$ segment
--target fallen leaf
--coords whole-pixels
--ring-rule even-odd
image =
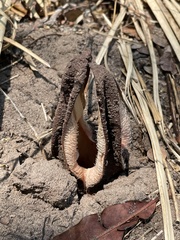
[[[151,35],[153,42],[159,46],[164,48],[165,47],[168,45],[168,41],[162,29],[159,27],[155,25],[154,24],[153,29],[151,33]]]
[[[149,51],[147,47],[146,46],[142,46],[142,47],[137,49],[138,52],[144,54],[145,55],[149,55]]]
[[[139,220],[149,220],[155,211],[157,199],[148,202],[146,201],[130,201],[120,204],[110,206],[104,209],[100,216],[98,214],[94,214],[84,217],[79,223],[63,233],[54,237],[53,240],[90,240],[94,239],[99,240],[115,240],[117,239],[122,240],[126,230],[131,228],[138,223]]]
[[[168,42],[165,36],[163,35],[164,36],[160,36],[157,34],[152,34],[152,39],[154,43],[161,47],[166,47],[168,44]]]
[[[153,71],[152,72],[152,67],[150,66],[145,66],[143,67],[144,69],[148,74],[152,75]]]
[[[136,39],[140,39],[138,34],[137,33],[136,29],[135,29],[131,27],[123,27],[122,30],[123,33],[128,35],[132,37],[135,37]]]
[[[162,70],[166,72],[171,72],[173,75],[177,73],[175,62],[173,60],[171,47],[168,45],[165,49],[163,54],[160,59],[160,63],[159,61]]]
[[[68,22],[75,22],[78,17],[82,14],[82,11],[80,9],[76,8],[72,9],[71,9],[65,13],[64,14],[64,15]]]
[[[133,43],[131,46],[131,49],[134,50],[136,50],[144,46],[143,45],[143,44],[139,42],[135,42],[137,43]]]

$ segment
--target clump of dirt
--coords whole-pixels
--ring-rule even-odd
[[[3,240],[38,240],[42,239],[47,240],[60,233],[77,223],[86,215],[102,211],[107,206],[129,200],[143,200],[158,189],[155,170],[154,163],[148,160],[146,153],[150,147],[148,138],[131,116],[132,136],[132,142],[130,148],[130,161],[129,176],[123,175],[104,185],[102,189],[93,195],[85,194],[79,199],[77,188],[77,181],[63,165],[60,160],[52,159],[50,148],[50,136],[47,136],[45,140],[39,145],[32,130],[27,122],[28,121],[39,135],[43,134],[52,127],[52,121],[58,100],[58,96],[61,85],[61,77],[68,62],[78,53],[87,47],[92,49],[92,55],[95,57],[101,46],[104,38],[87,33],[84,29],[66,28],[62,29],[60,28],[42,29],[37,29],[27,35],[23,42],[24,46],[29,46],[33,51],[49,63],[52,67],[49,69],[41,64],[37,63],[38,72],[33,72],[26,63],[21,61],[12,67],[1,72],[1,86],[13,101],[23,115],[24,120],[14,108],[13,104],[0,92],[0,138],[0,230],[0,238]],[[150,239],[163,229],[160,206],[158,207],[153,219],[145,226],[142,224],[131,233],[126,239],[140,239],[144,234],[146,239]],[[119,53],[115,49],[113,45],[109,55],[110,69],[114,72],[118,81],[121,82],[122,78]],[[28,32],[29,25],[23,24],[18,35],[19,39],[23,33]],[[180,237],[177,225],[177,230],[176,235]],[[158,239],[163,239],[162,233]],[[18,58],[18,51],[15,56]],[[46,115],[44,113],[43,109],[45,109]]]

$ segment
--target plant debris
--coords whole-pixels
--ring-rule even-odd
[[[85,217],[76,225],[65,232],[59,235],[54,237],[53,240],[89,240],[93,239],[102,240],[117,240],[115,239],[123,240],[124,233],[137,224],[139,220],[146,222],[151,218],[156,208],[157,199],[148,202],[146,201],[131,201],[107,207],[103,211],[100,215],[96,214],[90,215]]]

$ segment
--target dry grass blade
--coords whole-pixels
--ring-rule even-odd
[[[154,109],[157,111],[154,111],[158,113],[154,103],[151,108],[150,107],[153,102],[152,97],[151,99],[148,92],[148,96],[147,93],[144,82],[138,71],[133,68],[132,74],[132,78],[131,83],[137,97],[137,101],[135,101],[137,104],[137,108],[138,108],[149,135],[150,137],[151,142],[154,156],[158,182],[160,195],[161,199],[163,216],[165,236],[165,239],[174,239],[174,235],[173,231],[170,204],[168,195],[168,191],[166,183],[166,177],[164,169],[163,159],[157,134],[155,125],[149,109]],[[126,49],[123,43],[121,47],[120,45],[121,51],[121,55],[123,59],[125,65],[127,68],[128,64],[127,65],[128,58],[124,56],[128,55],[127,54],[127,47]],[[151,103],[148,102],[149,98],[151,101]],[[122,43],[119,40],[120,44]]]
[[[180,61],[180,45],[175,36],[170,26],[157,2],[154,0],[146,0],[146,1],[153,13],[157,19],[166,36],[170,43],[179,61]],[[160,2],[159,0],[158,2]]]
[[[30,55],[37,60],[43,64],[48,67],[50,67],[50,65],[45,61],[30,50],[23,46],[19,43],[9,38],[5,37],[4,36],[4,41],[5,41],[15,46],[25,52]]]
[[[96,58],[96,63],[99,64],[101,63],[103,58],[104,58],[105,55],[108,50],[109,45],[112,40],[114,35],[115,35],[117,29],[121,23],[125,16],[127,10],[126,9],[123,5],[121,9],[121,10],[110,30],[107,37],[106,38],[99,52],[97,57]],[[124,5],[124,1],[122,1],[123,3]]]
[[[180,12],[180,4],[175,0],[171,0],[172,4],[176,7],[177,11]]]
[[[112,26],[112,24],[108,17],[103,13],[102,12],[102,17],[103,17],[107,25],[111,28]]]
[[[159,89],[158,72],[156,60],[153,44],[151,38],[151,36],[148,25],[147,24],[141,16],[140,20],[143,31],[150,54],[151,62],[153,73],[153,97],[155,104],[157,107],[162,119],[162,112],[161,105],[159,97]],[[137,9],[138,9],[144,14],[145,14],[144,12],[143,5],[141,0],[135,0],[136,6],[137,4]]]
[[[118,45],[121,57],[122,57],[127,70],[125,86],[125,93],[122,93],[123,98],[126,103],[126,104],[132,113],[135,118],[137,122],[139,122],[138,119],[136,112],[135,107],[133,104],[133,100],[132,102],[131,97],[132,96],[130,92],[131,78],[134,77],[132,78],[136,79],[136,77],[134,73],[133,64],[133,59],[132,52],[130,48],[130,45],[125,43],[126,42],[121,40],[123,39],[119,39],[118,43],[119,42],[120,44]]]
[[[90,13],[90,12],[95,10],[103,1],[104,0],[98,0],[95,5],[92,6],[91,9],[86,10],[85,13],[86,14]],[[83,18],[84,13],[82,14],[77,18],[75,22],[77,24],[79,23],[83,20],[84,16]]]
[[[165,168],[166,173],[170,187],[173,201],[174,203],[175,212],[176,216],[176,222],[178,223],[180,222],[180,218],[178,204],[176,196],[174,184],[172,179],[171,174],[169,170],[168,165],[166,160],[166,156],[163,156],[163,160]]]
[[[131,70],[132,60],[132,53],[130,48],[129,45],[125,44],[125,42],[121,40],[119,40],[120,45],[118,46],[125,65],[127,70],[127,76],[131,71],[131,78],[137,81],[140,81],[141,85],[143,91],[152,114],[153,114],[154,121],[159,124],[162,120],[162,119],[155,105],[150,93],[149,92],[144,82],[140,76],[139,75],[139,80],[138,78],[134,68]],[[131,106],[131,112],[133,112],[133,116],[135,116],[135,111],[131,99],[132,94],[129,93],[129,88],[130,84],[131,80],[130,79],[126,77],[126,86],[128,89],[125,90],[128,95],[128,101]]]
[[[172,16],[168,9],[169,8],[166,8],[164,4],[162,3],[164,2],[159,1],[158,3],[163,13],[170,25],[174,33],[179,41],[180,41],[180,29],[179,27]]]
[[[8,1],[0,1],[0,11],[1,9],[0,16],[1,14],[0,19],[0,53],[1,53],[3,41],[4,36],[6,27],[6,25],[8,18],[5,13],[4,14],[5,9],[9,7],[11,3],[11,0],[6,0]]]
[[[28,54],[24,53],[24,55],[23,53],[25,61],[29,64],[29,68],[30,67],[32,71],[38,71],[36,67],[36,65],[33,60],[31,56]]]
[[[128,9],[130,14],[132,15],[132,20],[136,30],[139,36],[145,45],[146,45],[146,40],[143,32],[140,26],[138,21],[137,20],[134,16],[133,14],[135,11],[134,4],[130,1],[132,0],[128,0],[129,7],[130,6],[132,6],[128,8],[130,9]]]
[[[139,36],[144,43],[145,44],[146,43],[144,34],[143,33],[139,24],[136,20],[135,17],[132,17],[133,22],[136,30]]]
[[[23,58],[24,57],[20,57],[19,59],[4,67],[0,69],[0,73],[1,72],[9,68],[10,68],[20,62]]]
[[[52,129],[48,129],[48,130],[38,135],[38,142],[39,142],[43,139],[51,136],[52,134]]]
[[[115,0],[114,3],[113,12],[112,23],[114,23],[116,15],[117,5],[117,0]]]
[[[130,82],[133,70],[133,57],[131,49],[129,44],[126,44],[128,57],[127,59],[128,59],[127,71],[126,80],[125,89],[125,93],[129,92],[127,93],[129,93]]]
[[[174,78],[169,74],[169,79],[171,83],[174,94],[176,106],[177,111],[180,116],[180,98],[177,91],[176,83]]]
[[[138,115],[137,113],[138,109],[137,111],[130,100],[129,102],[129,100],[126,95],[125,95],[123,91],[121,91],[121,90],[118,85],[118,89],[120,94],[122,95],[123,99],[127,106],[130,111],[137,122],[138,123],[140,124],[140,122],[137,116]]]
[[[14,40],[16,36],[17,22],[14,22],[12,30],[11,39],[13,39]],[[10,45],[10,43],[7,43],[3,45],[2,50],[3,51],[7,49]]]
[[[177,23],[180,28],[180,14],[177,10],[176,7],[169,1],[165,0],[163,1],[165,5],[169,10]]]
[[[172,240],[174,239],[174,237],[171,212],[169,199],[167,186],[166,181],[166,176],[165,174],[163,160],[159,142],[154,124],[145,99],[142,95],[142,90],[140,86],[138,84],[133,81],[132,84],[133,87],[139,102],[142,109],[143,114],[142,117],[143,119],[149,135],[151,142],[154,156],[157,175],[157,177],[159,188],[160,196],[162,208],[162,212],[164,225],[164,229],[165,239],[167,240],[171,239]]]
[[[146,95],[147,103],[150,109],[153,116],[153,117],[155,124],[158,124],[162,122],[162,119],[160,114],[158,110],[159,109],[157,109],[152,97],[147,88],[145,83],[140,75],[139,76],[139,80],[142,88],[144,92],[145,97]]]
[[[41,105],[43,112],[45,120],[46,121],[48,121],[48,119],[46,111],[43,103],[41,103]]]
[[[1,9],[3,8],[0,8],[0,15],[1,15],[6,18],[7,18],[7,19],[13,26],[13,23],[6,13]],[[2,3],[3,2],[0,3],[1,5]],[[0,5],[0,7],[1,7],[1,6]]]
[[[170,151],[171,151],[176,158],[176,161],[180,163],[180,157],[179,153],[180,155],[180,150],[177,144],[175,143],[173,142],[175,141],[170,141],[172,140],[168,138],[160,126],[159,124],[158,128],[162,138],[165,143]]]

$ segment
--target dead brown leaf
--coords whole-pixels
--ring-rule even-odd
[[[76,225],[65,232],[61,234],[54,237],[53,240],[88,240],[92,239],[101,240],[115,240],[117,239],[122,240],[126,230],[131,228],[138,223],[139,220],[146,220],[150,219],[154,212],[156,207],[156,203],[158,199],[148,201],[130,201],[120,204],[110,206],[104,209],[104,211],[98,217],[98,214],[93,214],[85,217]]]
[[[161,68],[163,71],[172,73],[173,75],[177,73],[176,66],[173,60],[172,51],[170,46],[168,45],[165,49],[163,54],[160,59],[160,64]]]

